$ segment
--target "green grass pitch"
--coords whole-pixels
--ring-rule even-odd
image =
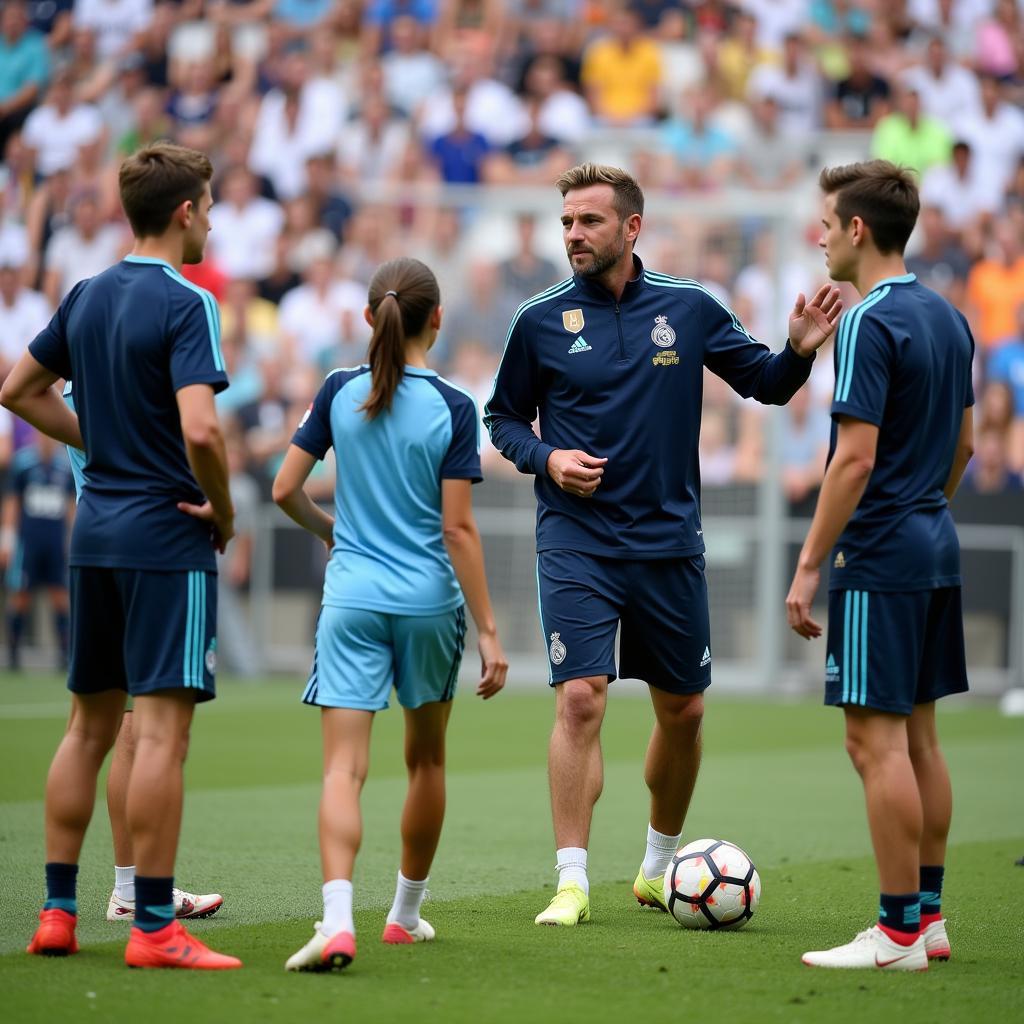
[[[792,1021],[1010,1021],[1024,1019],[1024,870],[1012,862],[1024,853],[1024,720],[1001,719],[992,707],[960,704],[943,709],[939,722],[954,778],[956,812],[944,894],[954,959],[917,976],[815,971],[799,964],[801,951],[845,941],[874,919],[877,889],[858,782],[841,746],[841,714],[813,703],[739,702],[709,694],[703,768],[683,839],[713,836],[732,840],[751,853],[763,879],[762,905],[748,928],[736,933],[693,933],[634,903],[630,885],[642,856],[648,808],[640,767],[650,723],[649,702],[617,696],[638,684],[615,683],[604,730],[606,780],[591,839],[592,923],[573,930],[539,929],[531,921],[552,894],[553,858],[544,760],[553,702],[545,691],[507,692],[485,706],[467,691],[458,696],[450,730],[448,817],[424,912],[439,931],[436,944],[389,948],[378,942],[397,867],[397,819],[404,788],[397,708],[378,716],[364,807],[365,837],[355,877],[359,957],[340,975],[288,975],[282,964],[307,938],[321,905],[315,814],[320,766],[318,714],[298,703],[301,679],[221,684],[219,700],[197,710],[177,880],[188,889],[223,892],[226,905],[214,919],[193,924],[196,935],[245,960],[245,970],[218,974],[128,971],[122,964],[125,927],[103,920],[112,879],[109,831],[100,802],[83,855],[79,892],[81,954],[63,961],[24,955],[42,896],[42,787],[46,767],[63,728],[68,700],[60,680],[49,676],[0,677],[0,1002],[4,1021],[287,1022],[313,1021],[461,1022]]]

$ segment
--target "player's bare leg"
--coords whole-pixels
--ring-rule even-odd
[[[942,879],[952,812],[952,790],[947,765],[939,744],[935,720],[935,703],[931,702],[915,706],[908,722],[909,751],[922,804],[923,824],[920,847],[921,926],[929,959],[947,960],[950,956],[950,946],[941,912]]]
[[[587,878],[587,850],[594,806],[603,789],[603,766],[600,742],[600,730],[607,703],[608,676],[597,676],[571,680],[555,685],[556,705],[555,722],[549,745],[549,780],[559,873],[558,891],[547,908],[534,919],[536,924],[571,926],[590,920],[589,885]]]
[[[846,710],[846,745],[848,753],[863,782],[869,823],[882,893],[909,893],[919,891],[919,850],[922,832],[922,804],[910,756],[906,716],[847,706]]]
[[[388,944],[402,944],[431,940],[435,937],[434,928],[420,917],[420,908],[426,889],[429,872],[441,834],[446,804],[445,765],[445,735],[452,704],[448,701],[428,703],[414,709],[404,709],[405,725],[405,755],[409,784],[401,821],[402,850],[401,863],[395,894],[382,938]]]

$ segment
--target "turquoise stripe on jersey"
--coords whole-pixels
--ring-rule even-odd
[[[839,401],[841,383],[845,374],[847,360],[849,327],[853,318],[853,310],[842,316],[840,322],[837,343],[836,375],[834,393],[834,401]]]
[[[651,285],[700,291],[712,298],[731,318],[734,328],[749,339],[754,340],[742,324],[735,312],[713,292],[698,282],[688,279],[679,279],[651,271],[644,270],[644,280]]]
[[[193,581],[194,572],[189,572],[187,578],[188,596],[186,614],[183,663],[183,678],[185,686],[191,686],[191,665],[194,611],[195,597]]]
[[[168,277],[199,295],[202,301],[210,335],[211,348],[215,369],[224,372],[224,362],[220,347],[220,329],[219,312],[212,296],[205,290],[189,281],[171,268],[165,266],[164,271]]]
[[[866,692],[868,673],[868,592],[861,592],[861,683],[859,703],[863,706],[866,702]]]
[[[543,649],[548,662],[549,676],[548,680],[549,686],[553,681],[553,670],[551,664],[550,656],[548,656],[548,648],[549,642],[546,629],[543,618],[540,588],[539,555],[535,562],[536,567],[535,570],[537,582],[537,593],[538,615],[542,632],[542,639]]]
[[[846,401],[850,390],[855,362],[857,334],[861,320],[865,312],[887,296],[890,290],[890,286],[886,286],[880,291],[870,296],[855,308],[855,317],[848,335],[848,353],[844,379],[841,384],[837,386],[836,401]]]
[[[846,591],[844,597],[843,657],[842,677],[843,681],[842,703],[848,703],[850,696],[850,631],[851,609],[851,591]]]

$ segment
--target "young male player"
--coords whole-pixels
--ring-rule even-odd
[[[200,262],[209,228],[211,164],[203,154],[165,142],[142,149],[122,164],[119,180],[122,203],[137,240],[131,255],[107,271],[77,284],[4,381],[0,402],[50,436],[86,452],[85,478],[71,543],[71,658],[68,684],[73,706],[68,729],[51,764],[46,790],[46,901],[29,953],[60,956],[76,952],[76,866],[94,802],[97,774],[122,722],[126,691],[133,696],[136,754],[129,777],[127,811],[135,863],[135,917],[125,956],[128,966],[222,969],[242,966],[237,959],[210,951],[174,920],[173,873],[182,807],[183,765],[195,702],[214,697],[216,597],[214,549],[223,550],[234,530],[223,441],[214,405],[214,393],[227,387],[215,300],[180,276],[181,264]],[[61,377],[74,383],[77,417],[52,385]]]
[[[825,169],[819,180],[825,194],[822,245],[832,279],[852,283],[864,300],[842,317],[835,354],[836,379],[830,456],[815,514],[786,602],[789,625],[807,640],[823,633],[810,614],[824,558],[831,561],[825,702],[845,709],[847,750],[863,782],[881,892],[879,922],[843,946],[803,954],[803,963],[820,967],[925,970],[929,958],[948,959],[950,950],[941,913],[943,868],[951,816],[951,785],[935,729],[935,700],[967,689],[960,588],[959,542],[948,506],[972,452],[972,363],[974,343],[963,315],[905,271],[903,252],[920,208],[912,174],[883,160]]]

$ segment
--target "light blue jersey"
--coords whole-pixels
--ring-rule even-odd
[[[85,479],[84,469],[86,458],[85,452],[68,444],[67,449],[76,492],[76,501],[80,499]],[[63,396],[68,406],[75,412],[75,405],[72,393],[72,382],[68,381],[65,385]]]
[[[370,420],[361,408],[372,388],[369,367],[335,370],[329,375],[291,441],[320,460],[333,446],[337,464],[334,543],[325,578],[323,605],[405,615],[434,615],[462,606],[463,598],[442,537],[441,480],[448,479],[480,480],[479,421],[473,397],[430,370],[407,366],[390,410]]]

